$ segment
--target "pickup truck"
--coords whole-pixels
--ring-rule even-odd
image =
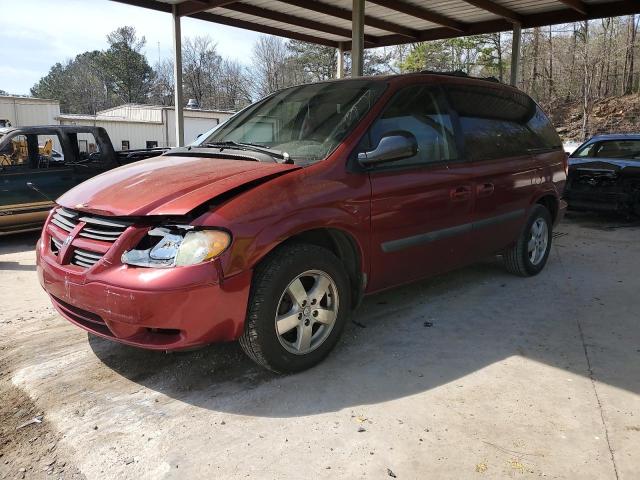
[[[73,187],[90,178],[113,168],[147,158],[160,155],[169,149],[162,148],[120,151],[116,152],[106,131],[99,127],[67,125],[53,125],[51,126],[36,126],[0,129],[0,235],[40,229],[53,205],[55,199]]]

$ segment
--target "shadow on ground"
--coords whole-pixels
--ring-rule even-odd
[[[2,236],[0,236],[0,254],[8,254],[33,251],[36,243],[40,235],[39,231],[35,232],[30,232],[13,234]]]
[[[34,265],[26,264],[22,264],[18,262],[10,262],[0,261],[0,270],[26,271],[36,271],[36,266]]]
[[[368,297],[354,315],[337,347],[322,364],[304,373],[288,376],[278,376],[262,370],[245,357],[237,344],[214,345],[194,352],[166,354],[136,349],[91,336],[88,341],[96,356],[117,373],[152,390],[203,408],[234,413],[275,417],[292,417],[334,411],[356,405],[378,403],[419,393],[449,382],[463,382],[466,375],[513,356],[519,356],[584,376],[590,375],[584,349],[590,351],[594,375],[598,380],[634,392],[640,392],[640,327],[627,312],[639,307],[632,282],[611,284],[614,280],[601,273],[603,260],[584,259],[573,246],[571,234],[559,238],[546,270],[535,278],[523,279],[508,275],[497,260],[492,260],[436,278]],[[586,217],[580,213],[568,223],[592,223],[605,237],[597,217]],[[614,299],[626,289],[631,293],[627,306]],[[602,292],[613,287],[611,299]],[[632,365],[624,373],[618,365]],[[602,322],[603,315],[607,320],[605,328]]]

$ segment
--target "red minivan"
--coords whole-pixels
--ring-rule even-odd
[[[143,348],[175,351],[217,342],[239,340],[246,353],[256,362],[276,372],[300,371],[317,363],[335,346],[348,317],[365,295],[447,271],[500,252],[509,271],[526,277],[541,272],[548,258],[554,225],[561,219],[566,206],[560,198],[566,181],[566,157],[557,133],[536,103],[523,92],[494,81],[427,73],[323,82],[283,89],[253,104],[191,146],[174,149],[161,156],[112,170],[89,180],[60,197],[49,216],[37,248],[39,280],[59,312],[70,321],[96,335]]]

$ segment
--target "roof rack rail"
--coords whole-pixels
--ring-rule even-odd
[[[468,75],[466,72],[460,70],[452,71],[439,71],[427,70],[423,70],[419,73],[427,74],[440,75],[457,77],[474,79],[488,81],[496,83],[502,83],[498,79],[492,76],[486,77],[476,77]]]

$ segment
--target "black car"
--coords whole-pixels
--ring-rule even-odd
[[[640,134],[597,135],[580,146],[569,156],[569,171],[564,196],[571,209],[618,212],[624,214],[640,215]]]
[[[116,152],[106,131],[101,127],[52,125],[0,129],[0,235],[39,229],[53,205],[53,200],[78,184],[98,174],[127,163],[161,154],[168,149],[151,149]]]

